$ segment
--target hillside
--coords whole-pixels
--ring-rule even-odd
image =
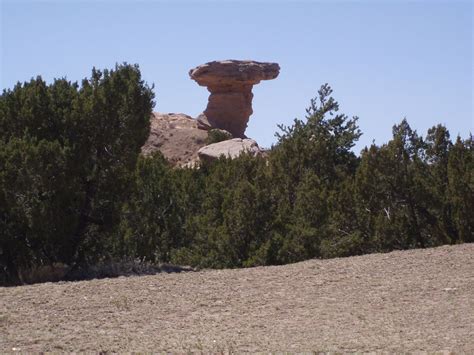
[[[301,351],[438,351],[443,350],[474,353],[474,243],[430,249],[406,251],[327,260],[313,260],[285,266],[195,272],[53,284],[49,283],[10,288],[0,288],[0,351],[160,351]]]

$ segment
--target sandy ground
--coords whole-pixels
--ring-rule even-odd
[[[268,351],[360,351],[448,351],[474,353],[474,244],[327,260],[314,260],[285,266],[232,270],[194,272],[64,283],[50,283],[10,288],[0,288],[0,351],[205,351],[219,352]]]

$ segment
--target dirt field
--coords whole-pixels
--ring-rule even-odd
[[[238,270],[208,271],[63,283],[50,283],[11,288],[0,288],[0,351],[203,351],[288,351],[292,352],[303,351],[447,351],[474,353],[474,244],[327,260],[315,260],[279,267],[266,267]]]

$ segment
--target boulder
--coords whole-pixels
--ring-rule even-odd
[[[247,152],[254,156],[261,155],[262,152],[255,140],[249,139],[234,138],[229,140],[224,141],[208,145],[203,147],[198,150],[198,154],[199,158],[203,161],[212,161],[217,159],[222,156],[233,159],[241,155],[242,153]]]
[[[201,86],[206,86],[210,93],[207,108],[198,119],[201,128],[205,129],[214,128],[224,129],[229,132],[235,137],[245,138],[245,132],[249,118],[252,113],[252,101],[253,97],[252,90],[253,85],[257,84],[262,80],[268,80],[276,78],[278,76],[280,68],[277,63],[268,63],[252,61],[224,60],[226,61],[215,61],[204,64],[190,70],[189,75],[194,80]]]

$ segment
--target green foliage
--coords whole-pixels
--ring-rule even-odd
[[[260,174],[264,171],[265,162],[263,158],[255,158],[249,155],[244,155],[238,159],[233,160],[222,158],[217,162],[202,166],[200,170],[204,180],[200,197],[200,209],[188,219],[191,243],[185,248],[176,252],[172,262],[190,264],[205,267],[233,267],[254,264],[248,260],[267,233],[271,222],[271,211],[272,207],[264,186],[265,180]]]
[[[208,131],[208,136],[206,140],[206,144],[211,145],[209,144],[217,143],[219,142],[228,140],[233,138],[233,136],[228,132],[224,130],[218,129],[212,129]]]
[[[278,141],[265,158],[245,154],[234,160],[222,158],[214,162],[204,162],[196,169],[174,169],[159,152],[146,157],[138,155],[148,134],[153,92],[142,82],[137,66],[122,65],[111,71],[93,71],[91,79],[84,80],[80,86],[62,79],[48,85],[38,78],[3,93],[0,99],[0,238],[0,283],[16,283],[21,270],[60,262],[73,267],[115,260],[140,260],[149,263],[170,263],[202,267],[227,268],[290,263],[311,258],[325,258],[474,241],[474,144],[472,136],[463,141],[459,136],[453,144],[446,128],[440,125],[431,128],[424,139],[405,120],[394,126],[392,139],[384,145],[366,147],[358,157],[351,151],[361,134],[356,119],[339,113],[339,104],[331,97],[332,91],[327,84],[322,86],[308,108],[305,121],[296,119],[291,127],[281,126]],[[209,143],[230,138],[220,131],[210,131]]]
[[[463,142],[459,136],[451,149],[448,158],[447,174],[448,176],[448,184],[446,190],[448,205],[446,208],[449,214],[447,220],[454,236],[454,242],[474,242],[474,212],[474,138],[471,133],[471,136]]]
[[[138,67],[124,64],[103,72],[93,69],[91,78],[82,80],[81,86],[61,78],[48,85],[39,77],[23,84],[17,84],[13,90],[5,90],[0,98],[0,231],[0,267],[11,282],[18,282],[19,269],[53,263],[58,261],[72,265],[101,256],[108,236],[115,230],[119,220],[121,206],[130,184],[131,175],[141,148],[149,133],[149,118],[151,113],[153,94],[141,79]]]
[[[466,242],[472,240],[472,218],[470,213],[461,212],[460,205],[472,206],[472,177],[473,171],[472,162],[472,150],[469,154],[468,141],[462,142],[459,138],[454,147],[449,139],[449,133],[445,127],[439,125],[430,129],[425,141],[412,130],[405,119],[401,124],[394,127],[392,140],[381,147],[372,146],[362,152],[361,161],[356,177],[356,188],[359,201],[360,216],[364,222],[366,235],[375,237],[375,250],[382,251],[441,245],[448,243]],[[449,174],[450,162],[453,162],[454,173]],[[456,158],[461,150],[461,159]],[[463,193],[457,193],[459,188]]]
[[[174,171],[170,169],[169,162],[158,152],[149,157],[140,157],[136,167],[134,179],[135,184],[127,202],[124,204],[121,228],[122,242],[118,243],[119,255],[134,258],[138,257],[154,262],[169,262],[171,249],[181,246],[183,230],[184,214],[183,207],[179,197],[177,182],[174,178]]]

